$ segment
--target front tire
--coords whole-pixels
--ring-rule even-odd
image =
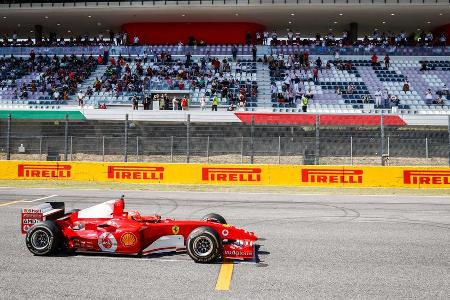
[[[57,225],[53,221],[47,220],[42,222],[35,225],[28,230],[26,236],[26,244],[29,251],[35,255],[41,256],[50,255],[56,252],[59,248],[61,244],[62,240],[61,236],[61,232]]]
[[[199,227],[192,231],[188,237],[187,242],[187,251],[190,257],[197,263],[212,263],[216,261],[220,256],[222,251],[222,244],[219,236],[216,231],[209,227]]]

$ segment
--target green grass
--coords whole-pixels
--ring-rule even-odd
[[[364,194],[389,195],[450,195],[450,189],[422,189],[400,188],[350,188],[332,187],[328,188],[318,187],[285,187],[253,186],[197,185],[180,185],[158,184],[120,183],[101,182],[57,181],[35,180],[0,180],[0,187],[34,188],[81,189],[99,189],[122,190],[138,190],[161,191],[188,191],[211,192],[230,192],[253,193],[317,194],[349,194],[353,195]]]

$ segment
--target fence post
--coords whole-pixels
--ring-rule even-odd
[[[251,149],[250,157],[250,161],[252,165],[254,162],[254,115],[252,115],[251,117],[251,121],[250,144],[250,151]]]
[[[320,163],[320,115],[316,113],[315,135],[315,165],[319,165]]]
[[[281,164],[281,136],[278,136],[278,164]]]
[[[241,164],[243,164],[244,156],[244,136],[241,136]]]
[[[385,165],[384,152],[385,145],[384,142],[385,137],[384,126],[384,116],[383,112],[381,112],[380,125],[380,131],[381,135],[380,148],[381,166],[383,166]]]
[[[351,165],[353,165],[353,138],[354,137],[350,136],[350,155]]]
[[[127,162],[128,158],[128,154],[127,150],[128,146],[128,121],[129,117],[127,113],[125,116],[124,133],[124,162]]]
[[[102,136],[102,160],[104,163],[105,159],[105,136]]]
[[[70,161],[72,161],[73,149],[73,136],[70,136]]]
[[[186,132],[186,162],[189,163],[190,163],[190,114],[187,114]]]
[[[10,160],[10,155],[11,155],[10,151],[10,147],[11,131],[11,114],[8,114],[7,127],[7,131],[6,148],[6,159],[9,160]]]
[[[175,137],[171,136],[171,146],[170,151],[171,163],[173,163],[173,152],[174,142],[174,138]]]
[[[139,138],[140,137],[136,136],[136,161],[139,162]]]
[[[388,136],[387,139],[387,155],[389,158],[390,154],[390,136]]]
[[[42,150],[43,138],[44,137],[40,136],[39,143],[39,153],[40,157],[39,155],[40,160],[42,160]]]
[[[425,141],[425,154],[427,160],[429,157],[428,141],[428,139],[426,136]]]
[[[207,136],[207,144],[206,151],[207,159],[207,163],[209,163],[209,152],[210,142],[210,138],[211,137]]]
[[[65,127],[64,144],[64,161],[67,161],[68,159],[68,114],[66,114],[65,117]]]

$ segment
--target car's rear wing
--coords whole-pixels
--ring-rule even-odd
[[[48,202],[29,208],[23,208],[21,214],[21,228],[22,234],[25,234],[29,228],[30,228],[36,223],[46,220],[54,220],[59,218],[63,216],[65,212],[65,206],[64,202]]]

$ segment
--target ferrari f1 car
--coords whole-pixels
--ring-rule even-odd
[[[228,224],[223,217],[217,214],[208,214],[198,221],[188,220],[162,219],[159,215],[143,216],[137,211],[124,212],[125,203],[123,197],[117,200],[112,200],[81,210],[76,210],[66,213],[64,202],[48,202],[35,207],[22,209],[22,233],[26,235],[26,244],[29,250],[35,255],[52,255],[61,251],[74,252],[99,252],[139,256],[157,253],[186,251],[195,262],[202,263],[211,263],[221,259],[235,259],[242,260],[255,259],[255,242],[258,238],[255,234]]]

